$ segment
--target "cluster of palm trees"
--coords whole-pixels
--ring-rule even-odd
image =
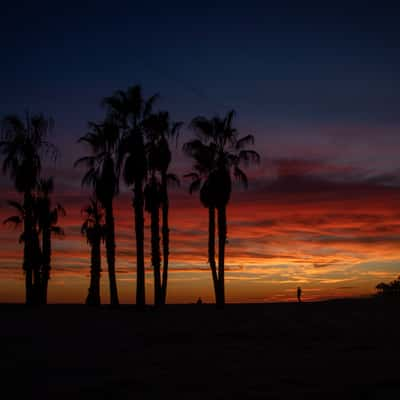
[[[151,258],[154,274],[154,299],[157,306],[164,305],[166,300],[169,253],[169,237],[168,214],[169,207],[167,186],[169,181],[177,181],[177,177],[170,173],[171,153],[168,141],[178,134],[181,123],[172,123],[168,112],[153,112],[153,106],[159,96],[155,95],[147,99],[143,96],[141,86],[133,86],[124,91],[118,91],[103,100],[106,111],[105,119],[97,123],[89,122],[89,131],[78,140],[90,146],[90,155],[77,159],[75,166],[84,165],[87,169],[81,183],[92,187],[93,191],[91,205],[84,209],[88,217],[84,224],[84,232],[88,233],[86,226],[96,226],[96,247],[103,236],[105,242],[110,288],[110,304],[118,307],[119,301],[115,272],[115,227],[113,209],[113,201],[119,190],[120,177],[133,191],[134,224],[135,228],[137,277],[136,303],[139,308],[145,307],[145,265],[144,242],[144,210],[150,214],[151,222]],[[162,212],[162,258],[163,264],[161,270],[160,225],[159,210]],[[90,276],[97,282],[98,276],[99,267],[97,260]],[[94,304],[99,303],[99,297],[96,292]],[[96,287],[95,293],[99,284],[92,282],[90,287]],[[88,238],[89,243],[93,248],[92,239]],[[98,255],[91,259],[99,260]],[[101,217],[104,213],[104,225]],[[92,229],[88,234],[93,235]]]
[[[136,246],[136,305],[141,310],[145,305],[145,274],[144,229],[145,211],[150,215],[150,235],[151,263],[154,279],[154,304],[159,307],[166,304],[170,246],[169,211],[169,200],[168,187],[170,183],[179,184],[179,179],[170,170],[172,155],[170,146],[173,139],[177,141],[182,123],[172,121],[168,112],[154,110],[159,95],[144,98],[140,85],[136,85],[105,98],[102,103],[105,108],[105,118],[98,122],[90,122],[88,132],[78,140],[88,146],[90,154],[75,161],[74,166],[84,166],[86,170],[82,179],[82,184],[90,187],[92,191],[88,205],[82,210],[84,221],[81,231],[86,237],[91,249],[91,278],[86,304],[100,305],[101,243],[105,243],[110,290],[110,302],[112,306],[119,306],[119,300],[115,267],[116,249],[114,211],[113,201],[119,192],[120,181],[124,182],[133,192],[132,200]],[[190,193],[199,190],[201,203],[209,210],[209,223],[208,258],[212,276],[217,307],[223,307],[225,300],[224,278],[225,264],[225,248],[227,241],[227,209],[232,189],[232,179],[236,179],[247,187],[247,178],[241,166],[259,162],[260,156],[253,150],[248,150],[246,146],[254,144],[254,137],[250,135],[240,137],[233,125],[234,112],[230,110],[224,118],[216,116],[210,119],[201,116],[193,119],[189,126],[194,131],[195,137],[183,145],[183,152],[193,160],[192,171],[184,176],[191,179]],[[3,166],[5,171],[10,171],[12,178],[16,176],[14,165],[10,160],[9,143],[16,140],[18,130],[6,128],[9,123],[7,117],[3,122],[3,140],[1,144],[5,158]],[[32,209],[35,188],[39,189],[37,178],[41,165],[29,185],[15,187],[24,194],[24,208]],[[24,234],[33,232],[34,218],[32,211],[24,212]],[[44,132],[35,148],[36,153],[43,147],[53,153],[55,148],[46,142]],[[46,237],[46,247],[43,240],[43,248],[49,247],[48,235],[41,227],[42,237]],[[26,251],[30,250],[32,240],[24,240]],[[27,257],[24,251],[24,271],[28,272]],[[216,258],[216,232],[218,238],[217,263]],[[47,257],[46,261],[44,271],[49,271]],[[26,127],[24,136],[32,135]],[[63,209],[59,206],[58,213]]]
[[[4,118],[2,122],[2,139],[0,143],[0,151],[4,155],[3,166],[3,172],[9,174],[17,191],[23,195],[23,202],[9,201],[9,205],[15,209],[16,214],[7,218],[4,223],[23,227],[20,237],[20,241],[24,246],[23,267],[25,274],[26,304],[47,304],[47,298],[48,282],[50,278],[51,264],[51,235],[64,235],[63,229],[57,225],[59,216],[65,216],[65,209],[58,203],[53,209],[51,198],[54,188],[53,177],[44,178],[41,176],[42,168],[42,158],[47,155],[55,158],[58,150],[46,139],[53,126],[52,119],[47,119],[42,115],[35,115],[31,116],[27,113],[25,121],[14,114]]]

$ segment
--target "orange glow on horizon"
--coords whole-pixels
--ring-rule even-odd
[[[289,192],[266,188],[262,190],[235,193],[228,208],[228,242],[226,250],[226,289],[228,302],[281,301],[295,300],[295,288],[301,285],[306,300],[373,294],[375,285],[380,281],[395,278],[399,268],[400,216],[395,207],[400,203],[400,190],[393,188],[356,187],[355,189],[338,187],[330,191]],[[170,225],[171,229],[170,270],[168,301],[174,303],[195,301],[200,295],[206,302],[214,301],[211,276],[207,262],[207,210],[201,206],[197,196],[190,196],[182,189],[171,194]],[[61,200],[67,208],[68,216],[60,221],[66,232],[66,238],[53,241],[53,267],[49,293],[50,302],[84,302],[89,279],[90,252],[84,237],[80,233],[81,216],[80,210],[85,201],[82,194],[68,192]],[[115,202],[117,253],[117,276],[122,303],[133,303],[135,296],[135,256],[133,212],[129,193],[123,193]],[[3,245],[1,260],[1,289],[0,301],[24,301],[23,273],[21,269],[22,245],[18,244],[19,232],[3,226],[0,235]],[[149,228],[146,224],[147,301],[152,302],[152,277],[149,258]],[[103,251],[103,268],[102,281],[103,301],[107,301],[107,274]],[[4,219],[10,213],[6,207],[1,207],[0,219]],[[362,203],[354,193],[363,196]]]

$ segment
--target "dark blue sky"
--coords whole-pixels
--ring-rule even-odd
[[[260,136],[268,130],[291,132],[296,128],[307,142],[306,132],[317,125],[319,132],[326,125],[368,124],[382,126],[398,124],[400,99],[399,10],[383,6],[381,2],[334,2],[332,7],[320,2],[285,1],[277,3],[263,1],[231,2],[177,2],[155,1],[146,3],[133,1],[53,2],[13,2],[3,5],[0,19],[2,58],[0,66],[0,113],[31,111],[43,111],[55,117],[59,134],[69,141],[82,134],[87,120],[100,118],[103,112],[99,106],[101,98],[134,83],[140,83],[148,94],[161,93],[161,107],[169,109],[177,119],[188,121],[196,114],[224,113],[229,107],[238,110],[239,126],[251,128]]]

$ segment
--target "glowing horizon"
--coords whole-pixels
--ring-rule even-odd
[[[372,294],[377,283],[396,278],[400,257],[400,213],[396,211],[396,205],[400,203],[400,188],[388,184],[388,176],[367,177],[350,167],[303,159],[280,159],[249,171],[251,187],[247,191],[235,186],[231,201],[228,207],[228,244],[226,248],[226,302],[294,301],[297,286],[302,286],[304,300],[314,300]],[[194,302],[199,296],[208,303],[214,301],[211,275],[207,261],[207,210],[201,206],[197,193],[189,196],[185,182],[182,188],[171,189],[170,226],[171,230],[170,265],[168,303]],[[59,221],[66,231],[66,238],[53,240],[52,277],[49,286],[49,302],[84,302],[89,282],[90,250],[80,232],[81,217],[80,211],[89,195],[89,190],[63,184],[60,192],[55,191],[54,200],[63,203],[69,214]],[[117,278],[121,303],[135,303],[135,251],[133,215],[129,190],[125,190],[115,199],[116,241],[117,249],[116,258]],[[3,246],[0,264],[1,284],[0,301],[24,302],[24,285],[22,268],[22,246],[17,243],[19,232],[3,226],[0,233]],[[152,303],[153,294],[150,261],[148,216],[146,213],[146,276],[147,302]],[[108,302],[108,279],[103,247],[102,302]],[[11,210],[2,206],[0,216],[3,221]],[[9,194],[16,198],[8,181]],[[68,176],[68,169],[61,176]],[[76,178],[76,170],[70,172]]]

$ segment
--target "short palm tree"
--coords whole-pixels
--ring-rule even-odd
[[[118,306],[119,302],[115,270],[115,224],[113,210],[113,202],[114,198],[118,192],[118,176],[116,166],[116,161],[119,138],[119,128],[110,118],[101,123],[89,123],[89,132],[78,140],[80,142],[87,143],[90,147],[92,154],[77,160],[74,165],[86,165],[87,171],[82,180],[82,184],[90,186],[94,188],[96,198],[99,200],[105,212],[105,219],[106,231],[105,238],[110,290],[110,302],[112,306]]]
[[[32,213],[32,220],[33,228],[29,237],[28,237],[23,229],[19,238],[19,243],[25,243],[29,239],[31,242],[30,262],[32,266],[33,277],[35,284],[33,288],[35,298],[34,301],[39,303],[39,299],[35,297],[40,295],[35,292],[41,289],[40,274],[40,270],[43,258],[40,246],[39,238],[38,215],[38,205],[37,198],[33,196]],[[23,203],[18,202],[9,200],[8,203],[17,213],[7,218],[2,222],[5,224],[12,225],[16,228],[23,226],[26,215],[26,210]]]
[[[57,225],[59,217],[66,215],[65,209],[59,204],[52,208],[50,197],[54,190],[54,182],[52,178],[40,179],[38,186],[38,219],[39,227],[42,237],[42,255],[41,278],[41,304],[47,304],[47,296],[48,282],[50,278],[52,249],[51,242],[52,236],[64,236],[64,231],[61,227]]]
[[[224,118],[216,117],[210,119],[200,116],[192,120],[191,125],[198,137],[184,145],[184,151],[195,160],[194,173],[189,175],[193,180],[191,189],[200,187],[202,177],[204,182],[200,190],[203,204],[209,208],[216,208],[218,215],[217,219],[218,227],[218,272],[214,271],[214,266],[211,267],[218,294],[216,300],[218,307],[223,307],[225,303],[224,275],[225,269],[225,247],[227,239],[227,222],[226,209],[230,199],[232,188],[232,177],[238,180],[246,187],[248,183],[247,177],[241,167],[248,165],[253,162],[258,163],[260,159],[259,154],[253,150],[246,149],[247,145],[254,144],[254,138],[251,134],[239,138],[239,133],[232,125],[234,111],[230,111]],[[215,223],[211,221],[212,214],[209,221],[209,229],[215,229]],[[209,248],[214,246],[209,238]],[[211,256],[215,253],[211,249]]]
[[[57,154],[56,147],[46,140],[53,127],[53,121],[40,115],[27,115],[25,121],[16,115],[9,115],[3,118],[1,125],[2,131],[2,137],[0,143],[0,151],[4,157],[3,164],[3,173],[8,173],[14,184],[17,191],[24,194],[23,207],[24,211],[23,220],[24,251],[23,264],[25,275],[26,303],[30,304],[39,303],[40,281],[34,254],[38,251],[35,247],[36,236],[34,222],[34,192],[42,167],[42,154],[50,154],[54,159]]]
[[[133,203],[135,219],[136,253],[137,273],[136,304],[139,309],[143,309],[145,305],[145,273],[144,250],[144,185],[148,172],[145,148],[145,141],[143,123],[151,114],[153,105],[158,96],[155,95],[145,100],[140,86],[136,85],[128,88],[127,91],[117,91],[110,97],[104,98],[104,104],[107,108],[110,117],[116,122],[122,133],[118,154],[118,169],[121,173],[126,184],[133,187]]]
[[[102,208],[99,202],[94,198],[90,198],[90,203],[81,211],[85,218],[81,228],[81,233],[86,236],[87,241],[91,248],[91,259],[90,280],[90,284],[86,301],[86,305],[97,306],[101,305],[100,290],[101,264],[101,241],[104,240],[106,228],[103,222],[104,217]]]

